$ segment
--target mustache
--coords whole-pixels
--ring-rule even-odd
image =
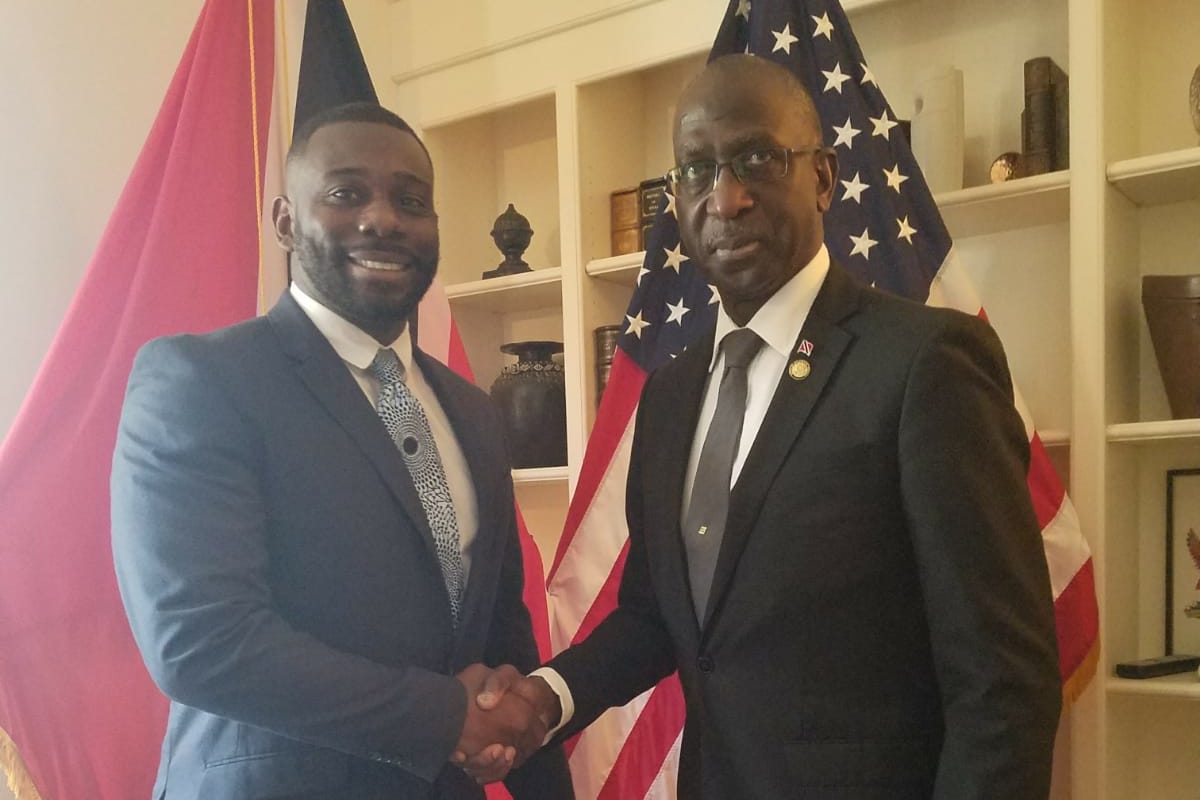
[[[701,243],[706,250],[733,249],[754,241],[760,241],[766,239],[767,235],[763,232],[753,228],[725,226],[715,230],[706,230],[701,238]]]

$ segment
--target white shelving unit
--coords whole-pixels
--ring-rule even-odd
[[[899,117],[911,116],[916,77],[930,65],[953,64],[965,74],[966,188],[936,197],[964,265],[973,276],[1052,458],[1063,473],[1093,551],[1103,628],[1099,674],[1069,715],[1056,763],[1055,800],[1197,798],[1200,766],[1195,740],[1200,721],[1200,684],[1194,674],[1139,681],[1113,678],[1114,663],[1162,654],[1165,470],[1200,465],[1200,419],[1171,420],[1140,306],[1140,280],[1144,274],[1200,272],[1200,146],[1187,114],[1187,84],[1200,56],[1200,4],[1187,0],[847,0],[844,4],[872,70]],[[442,276],[478,381],[487,387],[505,364],[498,344],[518,339],[561,339],[567,388],[568,464],[513,473],[523,513],[549,564],[595,416],[593,328],[621,321],[642,264],[642,254],[613,257],[609,248],[609,194],[669,168],[672,105],[682,85],[702,67],[726,0],[581,0],[577,11],[546,0],[512,0],[501,14],[485,0],[469,0],[452,16],[433,0],[393,3],[398,72],[393,103],[420,129],[434,160],[443,237]],[[1001,152],[1020,149],[1023,61],[1048,54],[1071,75],[1071,165],[1069,170],[991,185],[987,166]],[[510,202],[531,221],[535,237],[525,256],[532,273],[485,281],[479,275],[501,261],[489,235],[492,223]]]

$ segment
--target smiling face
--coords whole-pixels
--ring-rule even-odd
[[[302,290],[384,344],[390,344],[400,334],[407,319],[429,287],[436,272],[439,252],[438,223],[433,204],[433,170],[426,152],[411,133],[377,122],[344,121],[328,124],[314,132],[301,153],[288,164],[288,195],[275,200],[274,217],[277,240],[296,257],[295,281]]]
[[[713,190],[692,198],[676,198],[681,239],[686,252],[720,293],[724,309],[741,326],[816,254],[823,240],[822,214],[829,208],[836,174],[836,155],[826,150],[791,157],[787,175],[777,181],[742,185],[727,163],[736,156],[757,150],[775,148],[805,149],[821,145],[821,129],[810,101],[800,102],[802,89],[778,66],[752,56],[716,60],[689,86],[681,99],[673,141],[677,166],[699,159],[712,159],[722,164]]]

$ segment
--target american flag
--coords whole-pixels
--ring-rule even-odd
[[[982,305],[961,265],[928,186],[837,0],[731,0],[709,58],[746,51],[793,69],[810,89],[825,126],[825,142],[837,150],[841,170],[831,210],[825,216],[826,243],[832,257],[869,284],[913,299],[985,316]],[[609,379],[549,579],[553,642],[556,652],[586,637],[613,607],[627,549],[623,498],[636,405],[647,374],[680,352],[715,321],[716,293],[682,251],[670,197],[648,238],[646,255],[625,320]],[[624,708],[610,710],[577,738],[569,752],[577,795],[580,799],[674,797],[674,772],[685,710],[674,675]],[[1016,402],[1030,438],[1031,460],[1028,483],[1042,531],[1055,600],[1061,673],[1068,698],[1078,695],[1094,672],[1098,637],[1098,620],[1091,555],[1074,511],[1018,393]]]

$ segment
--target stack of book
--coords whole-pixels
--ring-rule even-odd
[[[638,187],[619,190],[611,193],[610,200],[611,245],[612,255],[630,254],[644,250],[647,236],[655,218],[666,202],[666,178],[656,178],[640,182]]]

